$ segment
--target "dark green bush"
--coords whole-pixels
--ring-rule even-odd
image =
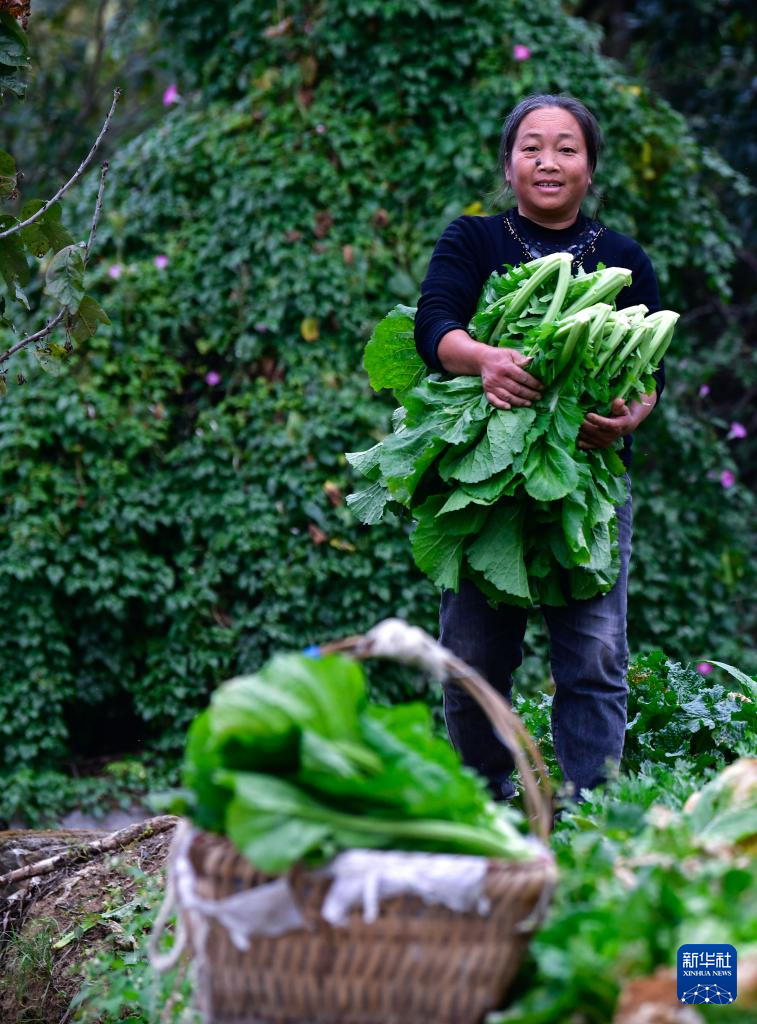
[[[0,635],[0,739],[5,766],[49,761],[137,723],[147,746],[172,747],[214,684],[233,673],[257,667],[270,652],[361,630],[392,613],[434,629],[437,596],[412,567],[405,522],[361,529],[342,503],[352,484],[342,452],[362,448],[387,429],[389,405],[370,393],[359,360],[372,326],[396,301],[414,301],[434,241],[448,220],[492,194],[500,120],[512,103],[531,91],[569,89],[596,108],[609,142],[601,176],[606,223],[637,235],[656,261],[667,306],[686,309],[681,268],[696,267],[702,287],[725,287],[733,236],[712,198],[711,186],[740,183],[729,168],[693,143],[681,118],[598,55],[596,33],[564,15],[558,3],[353,2],[346,5],[279,4],[276,17],[293,19],[267,38],[259,4],[225,4],[217,27],[206,9],[176,1],[164,4],[175,43],[190,46],[199,82],[223,71],[241,98],[175,109],[116,158],[93,278],[113,323],[73,357],[68,374],[52,381],[30,367],[28,386],[12,388],[0,407],[1,540],[0,608],[6,627]],[[706,476],[726,465],[722,446],[692,404],[699,378],[684,321],[677,347],[691,367],[671,361],[669,393],[641,437],[631,645],[660,644],[673,656],[740,659],[732,615],[747,590],[745,522],[750,506],[738,485],[728,490]],[[518,64],[511,54],[516,42],[530,46],[532,59]],[[402,696],[414,685],[394,677],[386,696]]]

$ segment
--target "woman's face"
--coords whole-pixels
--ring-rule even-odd
[[[577,120],[570,112],[558,107],[544,107],[525,115],[519,126],[511,153],[505,168],[507,181],[514,191],[520,213],[537,223],[556,228],[568,226],[574,222],[582,202],[591,183],[587,148],[581,128]]]

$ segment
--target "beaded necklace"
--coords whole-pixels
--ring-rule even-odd
[[[569,244],[547,242],[536,239],[530,236],[524,237],[514,223],[513,210],[508,210],[504,215],[504,222],[509,232],[519,245],[526,261],[528,261],[557,252],[565,251],[570,253],[573,257],[572,269],[574,273],[582,266],[584,259],[594,251],[598,242],[605,230],[605,226],[596,221],[586,218],[586,224],[575,241]]]

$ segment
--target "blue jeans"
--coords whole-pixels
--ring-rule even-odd
[[[584,788],[592,789],[606,779],[606,762],[620,763],[626,726],[628,649],[626,634],[627,582],[632,532],[632,506],[629,483],[629,500],[617,509],[620,571],[616,584],[608,593],[586,601],[572,601],[565,607],[543,606],[542,611],[549,631],[551,668],[555,686],[551,724],[557,760],[566,780],[572,783],[577,795]],[[511,697],[512,674],[522,661],[522,643],[526,628],[527,610],[506,604],[494,609],[470,581],[462,580],[459,593],[448,590],[442,593],[440,613],[440,642],[480,672],[509,702]],[[444,710],[449,737],[465,763],[484,776],[495,798],[507,798],[515,792],[510,776],[514,766],[508,750],[497,738],[477,703],[457,685],[444,685]]]

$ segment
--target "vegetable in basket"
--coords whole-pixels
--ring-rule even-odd
[[[419,702],[386,708],[367,700],[364,671],[358,662],[336,653],[314,658],[299,653],[274,656],[258,673],[230,680],[213,693],[210,706],[198,715],[190,728],[183,769],[184,788],[174,799],[172,810],[189,816],[198,827],[225,834],[260,869],[273,873],[285,871],[300,859],[315,864],[349,847],[436,851],[523,860],[535,855],[533,845],[518,831],[519,813],[491,802],[483,780],[463,765],[449,743],[434,735],[430,710]]]

